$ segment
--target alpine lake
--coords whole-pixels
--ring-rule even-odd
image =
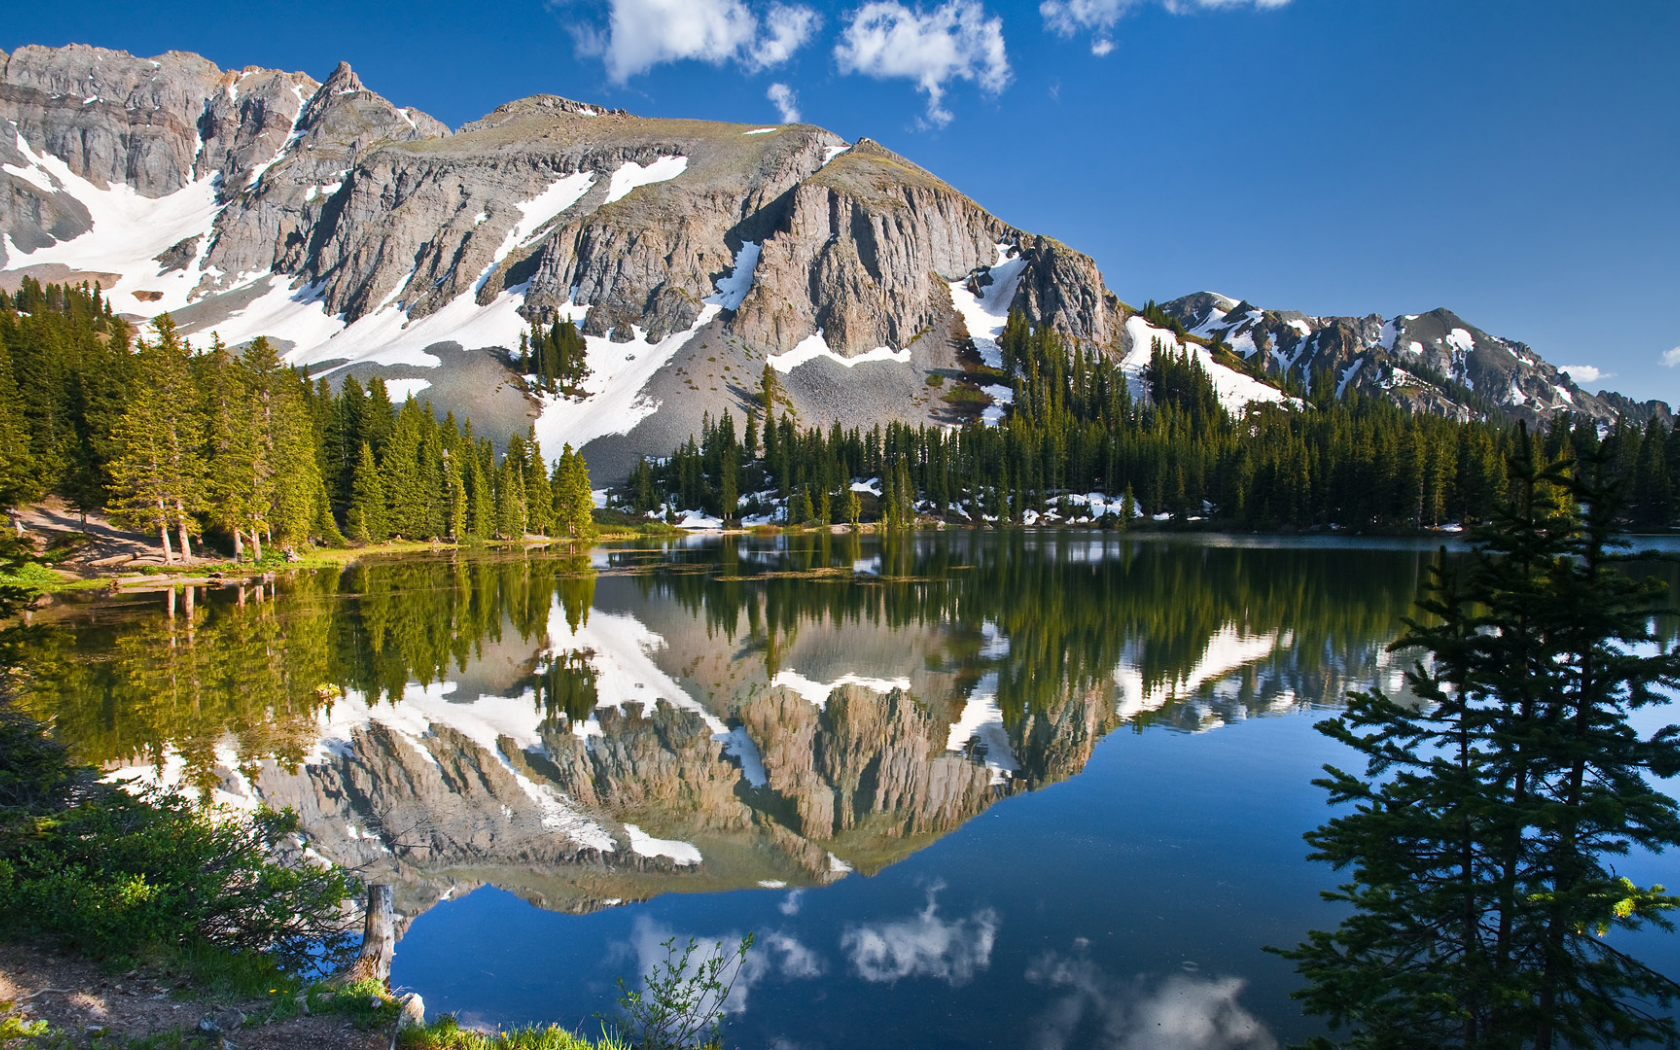
[[[1326,762],[1357,769],[1352,754],[1314,730],[1350,690],[1378,687],[1400,696],[1415,654],[1388,652],[1440,546],[1433,540],[1155,536],[1031,531],[711,537],[565,553],[450,552],[283,575],[267,583],[68,599],[35,615],[19,700],[86,761],[118,779],[173,784],[235,807],[293,807],[315,851],[395,890],[400,923],[392,986],[421,992],[429,1011],[492,1027],[555,1022],[593,1034],[673,939],[732,947],[750,930],[756,938],[728,1004],[724,1043],[745,1048],[934,1047],[1268,1048],[1324,1030],[1289,998],[1300,979],[1265,946],[1291,946],[1342,914],[1319,896],[1338,876],[1307,858],[1301,835],[1331,815],[1314,780]],[[1677,934],[1630,938],[1634,954],[1680,977]],[[1635,854],[1620,865],[1635,881],[1680,883],[1674,857]]]

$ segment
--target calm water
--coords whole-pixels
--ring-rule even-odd
[[[667,939],[758,940],[729,1007],[728,1042],[745,1047],[1273,1047],[1315,1032],[1287,997],[1297,983],[1289,965],[1262,952],[1338,920],[1317,895],[1335,876],[1305,861],[1300,834],[1325,819],[1318,767],[1350,758],[1311,727],[1349,688],[1398,687],[1404,658],[1386,653],[1434,552],[1428,544],[1132,540],[1088,534],[943,534],[901,540],[842,537],[715,539],[573,557],[443,556],[301,575],[265,586],[131,595],[57,609],[31,645],[24,700],[86,759],[123,777],[189,784],[231,805],[294,806],[319,852],[396,886],[403,919],[392,983],[421,991],[429,1009],[484,1023],[558,1022],[592,1028],[617,995],[615,979],[645,972]],[[1670,973],[1680,973],[1673,937],[1649,937],[1631,946]],[[1672,859],[1640,856],[1626,866],[1636,879],[1676,882]]]

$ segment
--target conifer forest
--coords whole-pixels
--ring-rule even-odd
[[[578,539],[593,534],[591,485],[584,461],[567,446],[551,472],[536,441],[515,434],[501,453],[465,419],[442,418],[411,398],[394,405],[378,377],[364,387],[351,376],[336,390],[283,363],[265,338],[236,353],[216,340],[194,347],[164,314],[144,332],[117,316],[96,287],[45,285],[26,278],[16,296],[0,295],[0,503],[11,506],[52,494],[82,513],[108,511],[114,524],[156,535],[168,557],[190,558],[205,536],[217,536],[234,555],[262,558],[264,547],[439,538],[478,542],[537,534]]]

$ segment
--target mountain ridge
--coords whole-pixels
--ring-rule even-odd
[[[984,389],[977,362],[989,361],[1009,310],[1083,348],[1117,356],[1137,382],[1156,338],[1202,356],[1230,406],[1283,398],[1273,386],[1333,368],[1341,385],[1396,398],[1416,410],[1534,416],[1568,406],[1606,422],[1620,413],[1668,414],[1665,405],[1588,394],[1526,347],[1449,319],[1320,318],[1252,309],[1202,293],[1173,301],[1150,323],[1108,290],[1093,259],[1060,241],[1010,225],[927,170],[867,137],[852,143],[812,124],[756,125],[646,117],[547,94],[514,100],[456,129],[370,91],[346,62],[323,80],[259,67],[229,72],[184,51],[147,58],[74,44],[0,54],[0,279],[100,280],[118,310],[141,317],[167,310],[195,340],[217,332],[234,345],[265,334],[318,376],[379,375],[502,438],[533,426],[551,459],[564,443],[583,448],[602,478],[622,477],[639,455],[662,455],[724,411],[745,413],[765,367],[775,368],[793,411],[806,422],[957,424],[975,416],[937,391],[948,380]],[[522,334],[567,319],[579,324],[593,374],[577,400],[533,391],[513,369]]]

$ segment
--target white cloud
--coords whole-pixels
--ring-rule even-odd
[[[771,4],[764,21],[765,36],[754,46],[750,63],[754,69],[765,69],[783,64],[809,40],[821,23],[821,18],[816,12],[804,5]]]
[[[850,928],[841,936],[841,949],[847,953],[858,975],[868,982],[885,983],[908,977],[932,977],[957,987],[968,982],[977,972],[987,970],[999,923],[997,913],[990,908],[976,910],[968,919],[946,920],[937,917],[936,887],[930,891],[927,908],[906,920]]]
[[[1103,56],[1115,49],[1111,32],[1125,14],[1150,0],[1043,0],[1039,8],[1047,29],[1066,38],[1088,31],[1093,34],[1091,50],[1094,55]],[[1250,6],[1261,9],[1277,8],[1286,5],[1290,0],[1158,0],[1166,9],[1175,14]]]
[[[1578,384],[1589,384],[1613,377],[1615,373],[1604,372],[1595,366],[1587,365],[1560,365],[1559,370],[1567,374]],[[1671,353],[1680,354],[1679,348]],[[1665,363],[1675,363],[1667,360],[1665,354]]]
[[[891,0],[874,0],[855,11],[834,51],[841,73],[861,73],[878,79],[901,78],[912,80],[928,97],[928,120],[939,127],[949,123],[953,115],[942,106],[946,84],[956,78],[977,84],[985,95],[998,95],[1013,79],[1006,55],[1001,18],[987,19],[978,0],[949,0],[928,12]]]
[[[602,56],[610,81],[621,84],[661,63],[695,59],[717,65],[735,61],[754,71],[783,64],[809,39],[820,23],[819,15],[807,6],[772,3],[762,21],[742,0],[611,0],[606,31],[580,24],[572,27],[583,53]],[[550,7],[562,6],[553,0]]]
[[[778,108],[782,123],[796,123],[800,121],[801,115],[797,105],[797,93],[787,85],[782,83],[772,83],[767,90],[767,98]]]
[[[1034,984],[1065,990],[1063,996],[1051,1004],[1036,1024],[1032,1050],[1061,1050],[1073,1046],[1112,1050],[1276,1050],[1277,1041],[1259,1020],[1236,1002],[1245,983],[1239,978],[1207,978],[1188,974],[1174,975],[1152,985],[1142,979],[1122,980],[1108,976],[1088,959],[1050,952],[1027,967],[1026,978]]]
[[[1665,352],[1662,356],[1662,361],[1665,366],[1673,367],[1680,364],[1680,346]]]

